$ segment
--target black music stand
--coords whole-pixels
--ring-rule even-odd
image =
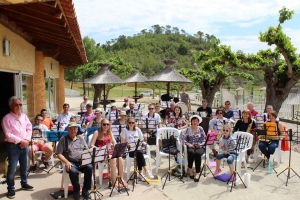
[[[183,177],[182,176],[178,177],[176,176],[172,179],[171,178],[170,180],[172,171],[170,165],[170,159],[171,155],[170,153],[170,149],[172,142],[172,140],[175,140],[176,143],[176,139],[175,137],[171,138],[171,135],[169,139],[169,132],[167,132],[167,140],[169,140],[167,145],[168,151],[168,163],[169,167],[167,172],[161,177],[161,181],[162,180],[164,176],[165,178],[165,179],[162,189],[164,189],[167,179],[169,179],[169,180],[170,181],[174,179],[177,178],[179,178],[180,181],[184,183],[183,179],[182,181]],[[174,134],[173,135],[174,137]],[[182,163],[182,160],[181,161]],[[182,171],[182,168],[181,169]]]
[[[62,137],[63,137],[67,135],[68,135],[68,131],[47,131],[45,132],[46,140],[49,142],[55,142],[55,145],[61,138]],[[59,163],[61,163],[61,161],[58,161],[55,165],[50,168],[47,172],[49,174],[50,171]]]
[[[106,150],[106,146],[104,146],[100,148],[94,147],[95,148],[85,150],[83,154],[82,152],[81,159],[81,164],[82,166],[90,164],[92,164],[93,168],[93,175],[94,179],[93,188],[89,194],[89,195],[93,193],[94,195],[94,199],[96,199],[96,195],[100,200],[103,196],[96,188],[96,180],[95,176],[96,164],[98,162],[103,162]]]
[[[263,135],[265,139],[264,140],[263,142],[265,142],[264,157],[262,159],[253,170],[254,172],[255,170],[263,161],[263,168],[267,167],[266,166],[266,161],[268,160],[265,155],[265,154],[267,150],[267,130],[268,126],[267,128],[265,123],[264,125],[264,129],[257,129],[257,133],[256,131],[258,138],[261,135]],[[278,172],[274,169],[274,165],[273,167],[273,171],[274,170],[276,174]]]
[[[205,160],[202,167],[200,171],[199,180],[201,177],[203,171],[203,176],[206,177],[209,173],[206,175],[205,170],[206,172],[206,168],[208,168],[210,172],[213,176],[215,179],[215,177],[207,163],[206,148],[208,148],[208,145],[210,145],[214,144],[214,142],[218,134],[217,132],[208,132],[207,137],[205,142],[204,147]]]
[[[287,176],[286,185],[287,187],[288,181],[289,179],[295,176],[298,176],[299,179],[300,177],[294,170],[291,166],[291,148],[292,150],[291,145],[292,138],[293,136],[292,129],[289,129],[289,143],[290,141],[289,145],[290,143],[289,158],[289,166],[277,175],[277,177],[283,173],[286,175]],[[294,175],[293,176],[289,176],[292,174],[290,173],[291,169],[294,173]],[[287,169],[288,170],[288,174],[286,174],[284,173]]]
[[[129,196],[129,194],[127,188],[125,186],[121,176],[119,174],[119,159],[118,159],[120,156],[121,158],[124,153],[127,146],[127,142],[123,143],[119,143],[115,145],[113,153],[111,159],[112,159],[116,158],[117,162],[118,174],[115,181],[114,179],[114,182],[111,191],[110,196],[111,198],[112,193],[115,188],[117,182],[118,180],[118,184],[120,183],[122,183],[121,184]],[[119,184],[117,190],[120,194],[121,192],[121,188],[120,190]]]
[[[240,136],[237,138],[237,142],[235,150],[235,154],[238,155],[239,152],[244,149],[247,144],[248,144],[250,139],[248,137],[244,136],[245,137]],[[235,170],[234,170],[232,175],[231,175],[229,180],[227,181],[227,185],[230,181],[231,177],[234,176],[234,180],[231,183],[231,188],[230,192],[232,191],[233,185],[236,186],[236,177],[238,176],[240,180],[240,182],[241,180],[246,189],[247,188],[245,184],[237,170],[236,171],[237,165],[237,161],[235,161]],[[231,140],[230,142],[232,142]]]
[[[133,190],[131,191],[134,191],[134,185],[138,183],[137,178],[137,174],[139,174],[141,178],[142,176],[142,181],[144,181],[148,183],[149,185],[149,183],[142,175],[138,170],[137,167],[136,155],[137,151],[142,149],[142,143],[138,138],[138,141],[137,142],[127,143],[129,144],[128,153],[130,152],[134,152],[134,170],[132,174],[128,180],[127,183],[131,180],[133,180]],[[128,168],[127,170],[129,170]]]
[[[34,139],[41,139],[43,138],[42,133],[42,131],[40,129],[36,128],[35,127],[32,131],[31,142],[31,149],[32,157],[31,162],[32,160],[32,165],[30,166],[28,170],[27,177],[30,175],[28,174],[32,172],[33,173],[37,172],[37,169],[34,169],[35,163],[33,162],[35,154],[33,150],[33,143]],[[35,131],[38,131],[39,132],[37,136],[34,136],[33,132]],[[37,168],[40,169],[46,172],[48,171],[39,167]]]

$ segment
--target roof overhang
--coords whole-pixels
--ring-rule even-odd
[[[87,63],[87,59],[75,11],[72,0],[65,0],[49,1],[45,0],[39,1],[34,0],[34,1],[8,0],[2,1],[0,0],[0,23],[15,32],[37,48],[35,49],[42,51],[45,56],[54,58],[66,67],[73,67]]]

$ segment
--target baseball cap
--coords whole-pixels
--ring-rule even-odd
[[[77,127],[77,123],[73,122],[72,122],[68,124],[68,127]]]

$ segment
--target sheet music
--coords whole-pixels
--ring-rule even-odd
[[[241,117],[239,113],[242,111],[238,109],[234,109],[232,110],[233,112],[233,118],[236,119],[240,119],[240,117]]]
[[[122,131],[126,126],[124,123],[123,125],[111,125],[111,129],[114,136],[119,136]],[[121,130],[120,131],[120,126],[121,126]]]
[[[86,165],[92,163],[93,149],[94,148],[90,148],[92,149],[84,150],[81,156],[81,165]],[[95,155],[95,159],[94,162],[100,162],[104,161],[105,154],[106,150],[106,146],[102,146],[101,148],[97,147],[95,147],[96,149]]]
[[[152,130],[157,129],[157,127],[156,120],[154,119],[150,119],[146,120],[146,118],[142,118],[139,124],[140,129],[141,128],[145,128],[152,129]],[[148,128],[146,124],[146,123],[148,120]]]
[[[257,114],[256,117],[256,122],[257,128],[262,129],[263,129],[264,121],[264,115],[262,114]]]

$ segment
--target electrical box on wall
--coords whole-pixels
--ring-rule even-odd
[[[5,39],[4,42],[4,52],[6,56],[10,56],[10,41]]]

